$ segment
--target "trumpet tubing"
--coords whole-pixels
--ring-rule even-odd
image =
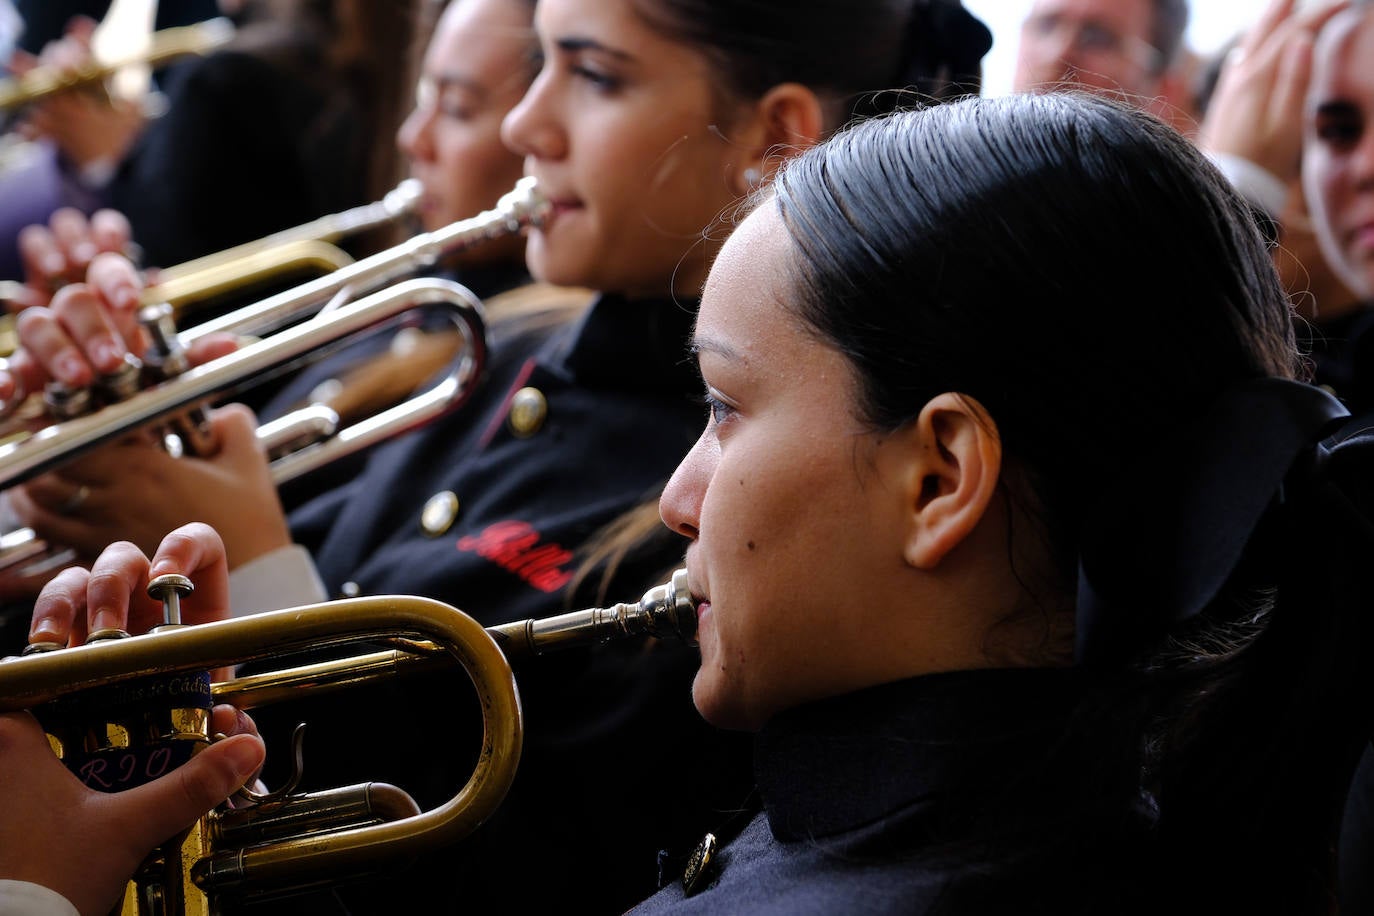
[[[182,283],[188,278],[209,271],[231,279],[240,273],[239,265],[250,263],[243,259],[253,258],[297,242],[317,242],[329,245],[368,230],[389,224],[413,215],[423,192],[423,187],[417,179],[405,179],[379,201],[325,216],[293,228],[274,233],[262,238],[161,270],[159,288],[173,282]]]
[[[647,636],[695,645],[697,620],[685,569],[675,571],[668,583],[649,590],[638,602],[617,604],[607,608],[592,608],[546,618],[529,619],[488,627],[487,632],[513,664],[557,651],[580,648],[626,638]],[[381,680],[402,677],[444,666],[443,648],[433,642],[410,640],[391,649],[356,656],[343,660],[304,665],[260,675],[248,675],[212,685],[215,701],[246,709],[279,702],[306,688],[313,694],[355,685],[360,679]]]
[[[180,334],[186,345],[209,334],[221,332],[247,336],[264,336],[302,319],[341,292],[350,291],[354,294],[374,290],[417,272],[431,268],[443,258],[491,240],[507,236],[541,222],[549,212],[549,205],[531,178],[523,178],[489,211],[428,233],[421,233],[402,243],[328,274],[220,317],[200,323]]]
[[[108,691],[127,685],[130,703],[173,693],[173,688],[155,689],[242,660],[263,660],[282,650],[341,646],[372,639],[420,638],[433,640],[469,672],[484,710],[484,732],[477,767],[463,789],[445,805],[403,820],[348,827],[324,836],[315,835],[314,825],[300,837],[215,851],[213,845],[226,811],[213,812],[197,832],[210,839],[211,850],[185,863],[184,886],[167,892],[167,897],[192,900],[257,885],[273,887],[362,871],[381,857],[403,856],[463,837],[495,811],[513,779],[524,735],[519,700],[509,663],[480,625],[454,608],[422,598],[374,598],[337,605],[321,605],[102,642],[0,662],[0,708],[13,711],[64,698],[81,691]],[[112,747],[123,763],[139,751],[132,737]],[[319,806],[318,798],[298,798],[286,813]],[[372,792],[366,786],[342,790],[356,802]],[[110,730],[96,722],[92,727],[97,736],[124,729],[118,718]],[[283,817],[282,804],[273,804],[262,814]],[[170,745],[171,735],[158,740]]]
[[[101,444],[148,425],[164,421],[214,397],[241,390],[249,382],[258,381],[288,367],[327,344],[334,343],[418,307],[437,303],[452,306],[468,346],[451,375],[436,387],[399,407],[363,423],[363,430],[346,430],[313,447],[334,458],[378,441],[378,428],[391,435],[427,421],[439,412],[459,405],[472,391],[485,358],[484,325],[479,303],[466,289],[448,280],[420,279],[401,282],[385,290],[288,329],[215,360],[187,370],[162,383],[102,407],[97,411],[44,426],[28,436],[0,445],[0,487],[16,484],[55,468]],[[320,466],[316,459],[291,461],[285,457],[288,469],[274,468],[274,478],[280,483],[293,478],[307,466]]]
[[[56,749],[72,762],[81,735],[96,736],[94,754],[130,756],[156,699],[169,708],[151,744],[155,752],[180,739],[205,742],[202,717],[188,715],[185,707],[208,708],[211,698],[247,709],[288,698],[301,689],[358,687],[420,667],[459,662],[471,677],[484,711],[482,750],[470,779],[450,801],[422,813],[400,788],[371,784],[312,793],[275,795],[245,809],[222,806],[206,816],[187,836],[199,847],[188,853],[185,837],[139,878],[155,885],[171,881],[182,885],[159,890],[166,899],[188,901],[170,912],[207,911],[217,894],[260,895],[284,892],[341,875],[363,873],[391,861],[466,836],[497,809],[514,779],[523,740],[523,722],[511,661],[547,651],[642,635],[694,642],[696,618],[684,571],[679,570],[668,583],[650,590],[637,602],[485,628],[458,609],[428,599],[396,596],[351,599],[194,626],[167,625],[142,636],[88,641],[86,645],[0,660],[0,711],[39,710]],[[361,643],[391,645],[389,653],[371,652],[320,665],[287,669],[200,687],[209,669],[250,661],[262,662],[294,651],[344,648]],[[128,706],[137,707],[141,728],[128,728]],[[418,659],[413,666],[395,660]]]

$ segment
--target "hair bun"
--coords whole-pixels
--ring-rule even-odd
[[[960,0],[916,0],[908,22],[906,46],[902,61],[902,72],[898,75],[901,82],[936,100],[978,93],[981,81],[981,62],[992,46],[994,36],[984,22],[964,8]]]

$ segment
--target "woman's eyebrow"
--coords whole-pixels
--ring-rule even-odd
[[[690,345],[690,351],[693,356],[699,356],[704,353],[709,353],[717,355],[727,360],[738,360],[741,356],[736,349],[723,341],[709,336],[695,335]]]
[[[635,60],[631,54],[608,46],[591,38],[573,36],[557,39],[554,44],[559,50],[569,53],[575,53],[583,51],[595,51],[627,62]]]

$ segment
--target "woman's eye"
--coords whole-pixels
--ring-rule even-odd
[[[706,404],[710,419],[715,425],[720,426],[734,415],[734,408],[713,395],[707,394],[704,399]]]
[[[621,80],[617,77],[593,67],[585,65],[574,65],[571,69],[572,73],[579,78],[586,81],[599,90],[608,92],[620,88]]]
[[[441,91],[438,98],[438,110],[446,117],[461,120],[468,120],[476,115],[476,107],[469,96],[461,90],[453,89],[448,91]]]
[[[1358,144],[1364,130],[1362,119],[1347,116],[1319,118],[1316,124],[1315,134],[1319,141],[1327,145],[1339,148],[1348,148]]]

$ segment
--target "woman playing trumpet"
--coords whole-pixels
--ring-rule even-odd
[[[1368,619],[1359,582],[1341,573],[1374,545],[1367,485],[1370,440],[1322,441],[1347,414],[1329,395],[1298,382],[1288,305],[1245,206],[1185,140],[1143,115],[1098,99],[1031,96],[961,103],[862,124],[799,158],[732,235],[708,277],[693,337],[711,415],[661,498],[663,521],[684,536],[703,649],[693,701],[712,724],[753,731],[763,812],[692,881],[671,883],[636,913],[920,913],[1329,912],[1332,843],[1345,783],[1370,725],[1339,699],[1366,695]],[[262,753],[252,737],[220,743],[144,793],[94,798],[58,766],[31,721],[4,718],[6,780],[59,803],[49,822],[87,824],[165,804],[159,828],[186,821],[251,775]],[[83,624],[122,622],[147,575],[176,570],[222,584],[225,564],[214,533],[197,526],[169,537],[150,561],[126,544],[52,583],[36,607],[35,632],[60,639]],[[96,913],[150,836],[99,846],[78,874],[57,850],[0,857],[0,875],[43,883]],[[1127,271],[1136,281],[1117,290],[1135,333],[1100,336],[1102,282]],[[1069,240],[1086,256],[1078,272],[1047,267]],[[1171,269],[1138,269],[1147,243]],[[1166,300],[1189,315],[1189,334],[1180,335]],[[4,811],[0,825],[20,830],[24,816]]]
[[[164,531],[190,519],[210,520],[224,534],[236,612],[282,607],[345,593],[417,593],[451,602],[489,621],[538,616],[597,602],[597,591],[640,590],[680,558],[683,542],[668,532],[638,541],[622,560],[577,578],[596,534],[658,494],[676,455],[690,446],[701,413],[694,371],[684,356],[697,294],[720,240],[715,221],[786,158],[859,113],[896,101],[884,88],[917,86],[931,96],[955,91],[951,79],[975,73],[990,36],[955,3],[697,3],[680,0],[541,0],[535,19],[544,65],[529,92],[505,120],[504,135],[555,203],[553,220],[530,236],[527,261],[536,279],[602,291],[575,321],[494,336],[487,384],[463,413],[377,450],[357,479],[294,510],[287,526],[251,441],[249,418],[234,409],[216,415],[224,448],[207,460],[175,461],[135,443],[28,488],[34,526],[46,537],[92,554],[120,535],[151,551]],[[732,810],[748,803],[747,744],[703,729],[686,700],[693,660],[619,646],[522,672],[521,683],[531,739],[511,801],[455,865],[387,889],[432,906],[500,900],[506,905],[563,906],[572,895],[590,912],[616,911],[651,890],[656,851],[684,856],[701,836],[703,810]],[[381,778],[411,789],[423,803],[451,796],[452,768],[420,743],[434,724],[420,691],[380,693],[371,700],[375,740],[313,749],[307,771],[327,784]],[[98,319],[127,278],[101,279],[60,298],[71,317],[49,323],[32,354],[39,365],[59,373],[67,355],[87,365],[115,335]],[[641,864],[611,881],[557,851],[590,843],[605,857],[636,856]],[[567,795],[566,785],[593,783],[612,766],[627,782],[618,799]],[[152,518],[140,481],[177,487],[176,518]],[[540,883],[522,880],[520,860],[532,848],[551,850]],[[663,798],[657,777],[686,761],[697,778]],[[83,483],[91,494],[76,516],[52,512]],[[528,424],[511,407],[543,400]],[[620,696],[614,709],[585,702],[587,697]],[[270,605],[240,589],[268,585]],[[566,814],[554,824],[541,817],[552,805]],[[303,569],[306,547],[320,578]]]

